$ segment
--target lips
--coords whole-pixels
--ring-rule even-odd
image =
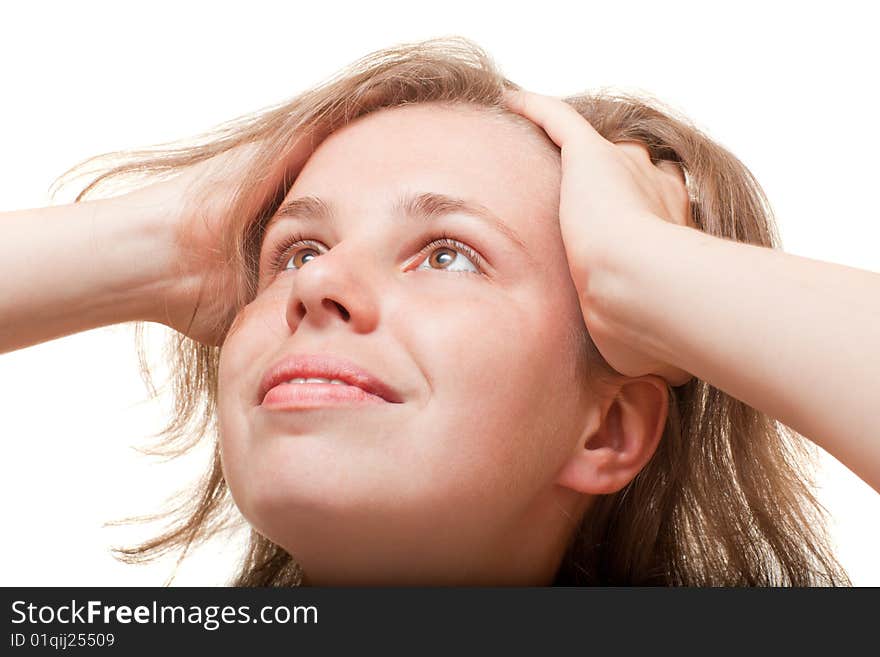
[[[268,391],[277,385],[296,378],[318,378],[337,379],[377,396],[390,403],[402,403],[402,397],[394,388],[369,372],[352,362],[335,356],[325,354],[321,355],[301,354],[287,356],[270,367],[262,377],[258,393],[258,400],[261,404]]]

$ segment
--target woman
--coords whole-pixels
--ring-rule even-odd
[[[808,436],[880,491],[880,449],[868,430],[869,402],[878,392],[868,361],[878,364],[878,275],[782,254],[764,195],[743,164],[682,119],[641,99],[587,94],[560,101],[514,89],[478,46],[455,38],[407,45],[368,55],[334,80],[273,109],[223,126],[202,145],[136,156],[96,179],[77,200],[121,174],[145,172],[179,174],[119,197],[11,214],[19,238],[4,264],[16,286],[2,297],[0,349],[9,350],[92,327],[126,321],[159,321],[179,331],[172,367],[177,381],[177,415],[165,430],[167,449],[182,451],[199,439],[215,440],[215,461],[191,508],[179,509],[179,523],[155,540],[121,553],[131,560],[146,559],[178,546],[184,549],[218,531],[233,503],[253,527],[251,545],[235,584],[848,584],[827,544],[819,510],[802,471],[806,447],[790,429]],[[65,246],[55,265],[79,275],[58,280],[35,268],[31,254],[55,244]],[[834,395],[814,384],[833,370],[848,377],[847,393]],[[832,358],[823,337],[844,338]]]

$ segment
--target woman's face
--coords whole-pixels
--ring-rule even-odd
[[[558,225],[559,157],[548,141],[530,128],[470,107],[423,104],[371,113],[333,134],[319,146],[297,177],[284,202],[315,196],[330,208],[333,216],[318,218],[305,213],[272,220],[261,249],[259,293],[239,316],[222,349],[219,386],[219,419],[224,472],[235,502],[255,529],[290,552],[314,584],[395,584],[522,583],[550,578],[572,527],[573,492],[554,484],[555,475],[578,444],[590,396],[580,376],[575,337],[583,324]],[[334,355],[354,362],[398,391],[402,403],[346,403],[288,410],[263,406],[257,390],[266,370],[286,355]],[[499,219],[503,229],[461,208],[427,218],[395,207],[402,196],[440,193],[484,207]],[[273,249],[295,234],[308,241],[288,249],[276,270],[269,260]],[[428,245],[443,235],[476,251],[478,259],[451,243]]]

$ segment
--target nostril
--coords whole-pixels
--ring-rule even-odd
[[[350,317],[350,313],[340,304],[336,302],[334,302],[339,309],[340,312],[342,316],[345,321],[348,321]]]
[[[346,310],[344,306],[335,301],[329,299],[325,299],[324,304],[331,304],[335,306],[338,310],[344,320],[348,321],[350,317],[350,313]]]

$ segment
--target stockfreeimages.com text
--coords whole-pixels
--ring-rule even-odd
[[[116,623],[123,624],[135,623],[146,624],[200,624],[207,630],[216,630],[223,624],[248,623],[280,624],[295,623],[317,623],[317,608],[312,605],[306,606],[266,605],[253,613],[249,605],[233,606],[210,605],[202,607],[198,605],[160,605],[154,600],[151,605],[106,605],[98,600],[90,600],[82,604],[72,599],[69,605],[36,605],[19,600],[12,603],[13,623],[47,624],[51,623],[70,624]]]

